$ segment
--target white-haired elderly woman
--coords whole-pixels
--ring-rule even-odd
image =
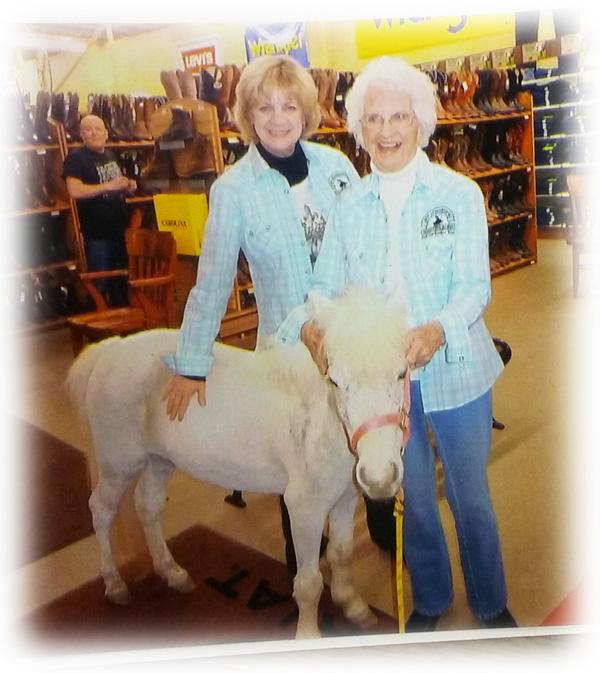
[[[245,67],[236,88],[235,120],[249,149],[243,157],[212,185],[209,201],[209,216],[206,224],[196,283],[188,296],[176,353],[166,359],[174,374],[165,392],[166,409],[171,420],[182,420],[193,397],[203,407],[210,392],[210,374],[213,362],[213,345],[232,290],[240,249],[247,258],[254,287],[259,319],[258,346],[270,335],[275,333],[280,323],[295,306],[302,304],[313,285],[313,269],[330,214],[341,192],[359,178],[350,160],[341,151],[306,140],[316,131],[320,118],[316,87],[308,71],[291,57],[278,55],[258,58]],[[281,498],[287,565],[294,572],[296,562],[285,504]]]
[[[492,429],[491,389],[503,366],[482,318],[491,294],[486,215],[481,191],[473,181],[445,167],[430,162],[424,150],[436,125],[436,100],[430,78],[398,57],[383,57],[369,63],[347,95],[348,129],[370,156],[372,172],[342,197],[325,235],[316,269],[315,289],[331,297],[349,284],[369,284],[387,295],[402,294],[408,308],[411,327],[406,353],[411,372],[411,437],[405,451],[405,482],[404,556],[411,576],[414,609],[406,625],[408,631],[433,630],[453,599],[451,567],[437,502],[435,455],[442,461],[446,496],[456,523],[461,562],[471,610],[488,626],[515,626],[515,622],[507,608],[507,595],[498,530],[486,476]],[[298,307],[282,324],[277,334],[282,341],[302,338],[322,372],[326,371],[319,327],[307,321],[305,307]],[[391,502],[365,501],[371,538],[383,548],[396,549]],[[435,453],[429,442],[429,428],[435,439]]]

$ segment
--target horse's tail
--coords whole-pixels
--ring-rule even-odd
[[[86,420],[85,415],[85,406],[88,384],[93,371],[98,361],[111,349],[121,341],[121,337],[116,336],[109,338],[88,346],[80,353],[70,368],[65,383],[71,399],[77,408],[81,416]]]

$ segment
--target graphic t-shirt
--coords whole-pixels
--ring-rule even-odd
[[[320,249],[325,229],[326,219],[324,215],[316,210],[315,206],[311,201],[308,183],[308,178],[292,187],[292,192],[295,198],[298,210],[301,215],[301,221],[309,250],[311,262],[313,269]]]
[[[292,155],[288,157],[279,157],[274,155],[260,144],[257,145],[258,152],[271,168],[275,169],[285,177],[289,184],[296,202],[297,208],[308,246],[312,266],[314,267],[324,234],[326,219],[324,215],[316,211],[311,199],[308,176],[308,165],[306,157],[298,141]]]
[[[101,239],[113,239],[121,237],[127,225],[128,217],[124,194],[120,192],[109,192],[96,197],[85,199],[77,199],[76,204],[84,238]],[[98,152],[83,147],[74,150],[65,157],[63,169],[63,178],[72,177],[77,178],[85,184],[103,184],[123,174],[113,154],[110,150]]]

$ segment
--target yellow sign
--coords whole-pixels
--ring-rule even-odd
[[[459,43],[492,35],[502,34],[514,29],[514,13],[512,14],[495,14],[471,16],[461,15],[442,17],[414,17],[375,19],[357,21],[355,31],[358,58],[370,58],[383,55],[399,53],[443,45]]]
[[[200,252],[205,223],[208,215],[208,202],[205,194],[158,194],[153,197],[158,227],[162,231],[168,231],[172,233],[176,241],[178,254],[199,256]]]

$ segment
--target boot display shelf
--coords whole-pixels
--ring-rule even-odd
[[[566,177],[571,174],[583,174],[593,171],[593,148],[597,140],[595,112],[598,101],[594,97],[595,93],[594,72],[581,67],[578,53],[559,57],[557,68],[529,67],[522,85],[533,96],[533,102],[535,149],[538,235],[545,238],[568,238],[569,227],[572,223],[571,205]]]
[[[10,195],[13,200],[4,214],[8,227],[9,245],[6,266],[2,273],[4,319],[9,332],[17,335],[34,333],[66,326],[66,317],[77,310],[75,275],[82,266],[82,253],[75,226],[75,210],[61,175],[63,162],[66,155],[66,137],[61,124],[50,117],[47,122],[47,134],[53,142],[21,143],[2,147],[2,152],[13,172],[14,178]]]
[[[484,194],[489,231],[491,273],[494,277],[537,262],[536,196],[532,98],[528,92],[519,92],[515,103],[521,108],[486,114],[474,112],[468,115],[440,116],[433,136],[427,151],[433,161],[444,164],[476,181]],[[444,141],[450,145],[439,147]]]

